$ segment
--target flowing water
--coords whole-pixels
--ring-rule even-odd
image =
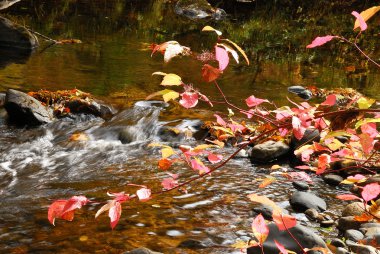
[[[176,59],[164,65],[162,55],[150,56],[149,43],[175,39],[200,51],[206,48],[213,37],[198,33],[207,21],[191,21],[175,15],[171,1],[49,1],[31,1],[25,0],[2,12],[6,17],[56,39],[71,38],[82,39],[82,44],[49,46],[46,41],[30,56],[7,51],[0,57],[0,92],[12,88],[28,91],[42,89],[56,90],[77,88],[93,94],[116,108],[119,112],[109,121],[83,115],[64,119],[36,128],[17,128],[7,124],[4,109],[0,109],[0,253],[119,253],[142,246],[166,253],[240,253],[227,247],[238,239],[248,240],[252,206],[245,196],[250,193],[267,195],[285,208],[289,207],[288,200],[292,190],[291,182],[279,181],[260,191],[256,179],[264,177],[268,169],[254,167],[244,158],[234,160],[220,171],[189,186],[187,194],[176,192],[165,194],[145,203],[137,202],[125,203],[119,224],[114,230],[110,230],[108,217],[105,213],[95,220],[93,215],[107,199],[106,193],[125,191],[132,194],[137,189],[126,184],[145,184],[159,190],[160,180],[166,176],[157,170],[157,161],[160,157],[159,150],[147,147],[152,141],[167,141],[160,133],[162,126],[185,126],[192,121],[183,119],[211,119],[211,114],[204,105],[195,110],[183,110],[174,105],[169,106],[161,103],[148,103],[139,101],[158,89],[159,79],[151,76],[152,71],[176,72],[187,82],[192,82],[213,99],[217,96],[212,86],[201,82],[199,70],[202,65],[193,59]],[[242,30],[240,35],[235,28],[245,25],[249,31],[257,23],[249,14],[227,9],[228,19],[212,25],[222,30],[247,47],[252,63],[250,67],[232,64],[221,80],[221,85],[231,100],[238,104],[251,94],[271,99],[278,103],[286,103],[286,87],[295,84],[315,85],[323,87],[353,86],[368,95],[379,98],[376,92],[380,85],[377,71],[359,64],[359,73],[348,73],[345,67],[355,64],[332,55],[315,61],[308,58],[316,53],[294,50],[286,52],[286,46],[272,46],[273,41],[261,42],[268,47],[253,49]],[[85,195],[95,201],[77,212],[73,222],[57,220],[55,228],[47,221],[47,208],[54,200],[68,198],[74,195]],[[325,198],[331,211],[338,211],[340,204],[331,197],[337,190],[316,180],[312,188]],[[198,249],[177,246],[182,242],[190,239],[199,241],[203,247]],[[80,132],[89,137],[87,141],[70,141],[71,134]],[[172,170],[185,176],[191,176],[191,172],[181,164]],[[121,142],[120,133],[125,133],[126,142]],[[197,141],[180,140],[195,146]],[[276,23],[276,16],[265,23]],[[260,39],[271,40],[265,36],[257,35]],[[307,220],[298,214],[299,220]]]

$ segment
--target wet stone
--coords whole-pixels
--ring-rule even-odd
[[[336,250],[335,254],[350,254],[350,252],[346,249],[342,247],[338,247]]]
[[[344,235],[345,238],[349,240],[351,240],[355,242],[357,242],[362,239],[364,238],[364,236],[360,231],[352,229],[349,229],[348,231],[347,229]]]
[[[139,248],[137,249],[132,250],[130,251],[122,253],[124,254],[162,254],[161,252],[157,252],[150,250],[146,248]]]
[[[324,176],[323,179],[326,183],[333,186],[337,186],[344,180],[343,177],[340,176],[335,174],[328,174]]]
[[[309,209],[308,209],[304,212],[305,214],[309,219],[315,221],[313,220],[317,220],[319,213],[316,209],[311,208]]]
[[[292,184],[297,190],[302,191],[308,191],[310,189],[309,185],[305,182],[298,181],[294,181],[293,183],[292,181]]]
[[[197,240],[192,239],[188,239],[181,242],[177,247],[179,248],[196,249],[202,249],[207,247],[201,242]]]
[[[336,247],[345,247],[346,245],[343,240],[342,240],[338,238],[335,238],[331,239],[331,245],[335,246]]]
[[[346,243],[349,247],[351,251],[355,253],[366,254],[379,254],[379,251],[375,248],[371,246],[367,245],[360,244],[356,244],[356,243],[350,240],[347,240]]]
[[[290,150],[289,146],[283,142],[281,141],[274,141],[270,140],[260,144],[259,144],[253,147],[250,152],[250,158],[252,163],[264,163],[272,161],[281,158],[281,157],[287,155]]]
[[[24,27],[20,26],[5,18],[0,16],[0,46],[7,47],[32,50],[34,48],[38,47],[39,44],[37,38]]]
[[[355,220],[354,216],[345,216],[347,217],[342,217],[338,219],[338,228],[343,231],[350,229],[359,229],[361,223]]]
[[[362,202],[355,202],[346,206],[342,212],[342,215],[343,217],[348,216],[358,216],[362,215],[362,214],[364,210],[364,206]]]
[[[321,227],[329,227],[334,225],[335,224],[334,220],[324,220],[320,222]]]
[[[326,210],[327,206],[326,202],[321,198],[312,193],[308,192],[297,191],[295,192],[294,192],[290,199],[290,203],[294,210],[303,212],[311,208],[315,209],[320,212]]]

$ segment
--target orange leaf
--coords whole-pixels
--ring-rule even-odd
[[[213,66],[206,64],[202,67],[202,75],[203,79],[207,82],[211,82],[215,80],[220,76],[221,72],[219,69],[213,67]]]
[[[281,211],[281,208],[274,203],[276,202],[271,201],[271,200],[264,196],[260,196],[256,194],[249,194],[248,197],[250,200],[256,203],[260,203],[261,204],[270,206],[273,210],[274,211],[279,210],[277,211]]]
[[[276,180],[276,179],[272,177],[268,177],[264,179],[259,186],[259,188],[264,188]]]
[[[160,159],[158,163],[158,167],[162,170],[166,171],[167,170],[171,167],[172,163],[172,161],[166,158],[162,158],[164,159]]]
[[[354,216],[355,221],[364,222],[365,222],[369,221],[373,219],[373,216],[367,213],[363,212],[362,214],[358,216]]]

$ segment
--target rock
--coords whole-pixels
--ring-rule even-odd
[[[197,240],[192,239],[188,239],[181,242],[177,247],[178,248],[196,249],[202,249],[207,247],[201,242]]]
[[[355,253],[366,254],[379,254],[380,252],[380,251],[376,250],[377,249],[371,246],[361,244],[357,244],[350,240],[347,240],[346,243],[349,247],[350,250]]]
[[[78,100],[80,99],[76,100],[73,100],[66,103],[65,106],[69,108],[71,113],[81,114],[79,113],[89,114],[106,119],[110,119],[113,115],[113,110],[108,106],[95,101],[91,100],[91,102],[88,102],[84,100]]]
[[[342,247],[338,247],[335,252],[335,254],[350,254],[350,252],[344,248]]]
[[[320,134],[318,130],[319,129],[311,128],[307,128],[305,132],[303,137],[299,140],[293,136],[292,135],[290,144],[291,148],[295,150],[296,149],[306,144],[311,144],[313,141],[318,142],[320,139]]]
[[[0,10],[2,10],[8,8],[14,4],[21,1],[22,0],[4,0],[0,2]]]
[[[373,245],[373,243],[375,243],[379,244],[380,242],[380,233],[376,233],[378,234],[373,234],[364,238],[361,242],[362,244]]]
[[[334,186],[338,186],[344,179],[344,178],[338,175],[334,174],[328,174],[324,176],[323,175],[323,180],[328,184]]]
[[[312,208],[308,209],[303,213],[309,218],[309,219],[315,221],[318,217],[319,213],[316,209]]]
[[[365,223],[360,226],[360,230],[366,237],[378,234],[380,234],[380,223]]]
[[[354,217],[355,216],[345,216],[347,217],[342,217],[338,219],[338,226],[337,226],[340,230],[345,231],[349,229],[359,229],[361,223],[355,220]]]
[[[31,50],[39,46],[38,39],[25,28],[21,26],[15,24],[9,20],[5,18],[0,16],[0,46],[3,47],[19,48],[24,49],[29,49]]]
[[[174,126],[162,126],[157,133],[161,141],[166,142],[180,142],[185,139],[203,140],[209,135],[208,130],[203,128],[203,123],[201,120],[197,120],[183,119],[178,125]]]
[[[321,227],[329,227],[334,225],[335,224],[334,220],[330,219],[331,220],[324,220],[320,222]]]
[[[252,209],[253,211],[256,215],[261,214],[262,214],[265,219],[268,220],[273,220],[272,214],[273,212],[273,208],[267,205],[261,204]]]
[[[308,192],[297,191],[292,194],[292,195],[290,199],[290,203],[294,210],[303,212],[311,208],[315,209],[320,212],[326,210],[327,206],[325,201],[319,197],[312,193]]]
[[[312,98],[313,96],[312,92],[306,88],[301,86],[291,86],[289,87],[288,88],[288,92],[293,93],[297,95],[301,98],[305,100],[308,100]]]
[[[251,150],[249,155],[252,163],[256,163],[259,162],[264,163],[272,161],[278,159],[283,156],[287,154],[290,150],[289,146],[283,142],[281,141],[274,141],[270,140],[261,144],[255,145]]]
[[[52,112],[45,107],[37,100],[30,96],[25,93],[16,90],[10,89],[6,92],[6,97],[4,106],[7,111],[9,118],[10,122],[12,122],[21,125],[35,126],[51,122],[54,118]]]
[[[348,216],[357,216],[362,215],[365,210],[364,211],[364,206],[362,202],[355,202],[346,206],[342,212],[342,215],[343,217]]]
[[[352,229],[348,229],[350,230],[346,230],[344,236],[346,239],[351,240],[355,242],[357,242],[365,237],[364,236],[359,230]]]
[[[174,10],[176,14],[187,17],[188,18],[194,20],[198,19],[211,18],[216,20],[220,20],[225,18],[226,16],[226,12],[222,9],[218,8],[214,8],[205,0],[179,0],[175,6]]]
[[[6,95],[5,93],[0,93],[0,107],[4,106]]]
[[[301,191],[305,191],[309,190],[309,185],[305,182],[297,181],[293,181],[292,184],[297,190]]]
[[[302,253],[302,251],[286,230],[280,232],[277,227],[274,223],[268,223],[269,230],[269,234],[266,240],[263,245],[264,251],[265,254],[278,254],[279,251],[274,242],[275,240],[283,244],[286,249],[293,251],[297,253]],[[327,248],[325,243],[322,238],[309,229],[300,225],[296,225],[295,227],[289,229],[296,239],[301,243],[304,248],[320,247]],[[247,249],[247,254],[261,254],[261,248],[257,246],[258,247],[251,247]]]
[[[346,247],[346,245],[341,239],[337,238],[333,238],[331,241],[331,245],[332,245],[336,247]]]
[[[161,252],[157,252],[149,250],[150,249],[145,248],[141,247],[143,248],[139,248],[126,252],[123,253],[126,254],[162,254]]]

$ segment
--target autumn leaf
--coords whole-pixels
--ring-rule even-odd
[[[182,106],[188,109],[189,108],[195,107],[197,105],[199,96],[198,97],[198,93],[192,92],[185,92],[181,94],[182,97],[180,101],[179,102]]]
[[[264,99],[257,98],[253,95],[252,95],[245,100],[245,101],[248,107],[254,107],[259,105],[265,102],[269,102],[268,100]]]
[[[358,215],[354,216],[354,220],[356,221],[363,222],[367,222],[373,219],[373,216],[363,211],[364,212],[360,215]]]
[[[217,30],[214,28],[210,26],[206,26],[200,31],[210,31],[214,32],[219,36],[223,35],[222,34],[222,32],[218,30]]]
[[[356,17],[356,19],[355,23],[358,22],[360,27],[361,31],[365,31],[367,29],[367,25],[363,18],[358,12],[354,11],[351,14]]]
[[[120,218],[122,209],[121,206],[120,202],[119,202],[116,200],[111,200],[106,204],[101,207],[97,212],[95,216],[96,219],[100,214],[101,214],[106,211],[109,211],[108,215],[110,218],[110,223],[112,230],[117,225]]]
[[[259,188],[264,188],[269,185],[275,181],[277,180],[273,177],[268,177],[264,179],[259,186]]]
[[[151,200],[151,190],[147,188],[142,188],[138,190],[137,190],[136,194],[138,197],[140,201],[144,202],[149,200],[150,198]]]
[[[206,64],[202,66],[202,74],[203,80],[207,82],[211,82],[215,80],[220,76],[221,72],[219,69],[213,67],[213,66]]]
[[[209,163],[210,162],[213,164],[219,163],[223,158],[223,156],[222,155],[218,155],[211,153],[208,156]]]
[[[74,212],[76,209],[80,209],[83,205],[87,204],[90,201],[84,196],[74,196],[67,200],[58,200],[54,202],[49,206],[48,215],[48,219],[53,226],[55,222],[55,218],[60,218],[65,220],[72,221],[74,217]]]
[[[225,41],[229,43],[235,47],[240,53],[244,58],[246,61],[248,66],[250,64],[249,60],[244,50],[238,45],[234,42],[228,39],[221,39],[221,41]]]
[[[216,116],[217,122],[220,126],[226,127],[227,124],[226,123],[219,115],[215,114],[214,113],[215,118]]]
[[[261,246],[265,241],[269,233],[269,229],[265,222],[264,218],[261,213],[260,214],[256,216],[252,223],[252,229],[253,233],[256,238],[260,243]]]
[[[364,21],[366,21],[368,20],[375,14],[380,10],[380,6],[374,6],[370,8],[369,8],[366,10],[361,12],[360,15]],[[359,27],[360,27],[360,21],[357,19],[355,22],[353,30],[354,28],[354,30]]]
[[[283,231],[291,228],[295,226],[296,226],[297,222],[296,218],[292,216],[287,214],[283,214],[281,210],[274,210],[272,214],[273,220],[276,224],[279,229],[279,230]]]
[[[326,36],[321,37],[317,37],[312,41],[313,42],[305,47],[307,48],[312,48],[317,47],[323,45],[328,42],[337,37],[335,36],[328,35]]]
[[[201,161],[197,158],[190,160],[191,164],[191,166],[193,170],[197,170],[199,173],[200,174],[208,173],[211,170],[206,166],[204,165],[202,161]]]
[[[362,199],[357,196],[350,194],[340,194],[342,195],[337,195],[336,198],[343,200],[349,201],[350,200],[360,200]]]
[[[356,101],[358,105],[359,109],[367,109],[371,107],[376,101],[375,99],[370,99],[363,97],[360,98]]]
[[[171,167],[172,163],[173,163],[172,160],[166,159],[168,158],[163,158],[161,159],[160,159],[158,163],[158,167],[162,170],[166,171],[167,170]]]
[[[161,154],[163,159],[167,158],[175,154],[175,151],[170,147],[163,147],[161,150]]]
[[[336,104],[337,96],[334,94],[329,95],[327,96],[325,101],[321,103],[321,105],[334,106]]]
[[[229,57],[227,52],[224,48],[216,46],[215,47],[215,55],[216,59],[219,63],[219,70],[222,71],[228,66],[229,62]]]
[[[178,186],[178,181],[172,177],[168,177],[170,178],[166,178],[161,182],[161,186],[162,185],[164,189],[168,190],[173,188],[177,186]]]
[[[275,244],[280,251],[281,254],[288,254],[288,252],[282,244],[281,244],[276,240],[274,240]]]
[[[274,210],[273,211],[277,210],[281,211],[281,208],[278,206],[271,200],[264,196],[260,196],[256,194],[249,194],[248,197],[252,202],[258,203],[269,206],[270,207]]]
[[[323,154],[318,157],[318,168],[316,172],[317,175],[319,175],[323,173],[329,165],[329,164],[331,161],[330,155],[326,154]]]
[[[225,44],[221,43],[217,43],[217,46],[222,47],[229,53],[230,53],[235,60],[238,65],[239,63],[239,56],[237,52],[229,46]]]
[[[363,187],[363,191],[361,193],[362,198],[367,202],[371,200],[376,198],[380,193],[380,185],[377,183],[370,183],[372,184],[367,184],[367,185]]]
[[[374,139],[368,134],[367,133],[363,133],[359,135],[360,140],[359,141],[362,147],[364,153],[368,155],[370,154],[374,146],[374,142],[373,144]]]
[[[163,96],[164,101],[167,102],[171,100],[174,100],[178,98],[179,97],[179,93],[175,91],[169,89],[165,89],[151,94],[145,98],[145,100],[149,100],[154,97],[157,96]]]

